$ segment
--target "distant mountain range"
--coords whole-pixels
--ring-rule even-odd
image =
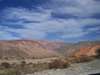
[[[54,57],[65,56],[65,57],[72,56],[86,56],[84,55],[89,56],[96,55],[97,53],[97,49],[99,53],[100,47],[100,41],[88,41],[76,43],[69,43],[59,42],[47,41],[43,41],[27,40],[13,40],[11,41],[0,41],[0,59],[24,59],[31,58],[29,59],[44,58]]]

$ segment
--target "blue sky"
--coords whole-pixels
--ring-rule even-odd
[[[20,39],[39,40],[54,40],[70,42],[74,42],[92,40],[100,40],[100,0],[0,0],[0,40],[16,40]]]

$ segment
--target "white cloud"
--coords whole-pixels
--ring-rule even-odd
[[[81,17],[87,17],[92,15],[96,13],[100,13],[99,7],[100,9],[100,3],[99,3],[94,0],[53,0],[52,2],[56,3],[53,5],[55,6],[56,5],[55,9],[52,4],[53,9],[52,7],[53,10],[54,8],[53,12],[56,13],[70,14],[75,15]],[[62,4],[63,1],[64,4]]]
[[[14,24],[18,23],[22,25],[25,28],[15,29],[9,27],[4,29],[6,30],[3,30],[10,33],[7,34],[9,34],[8,36],[12,37],[14,36],[9,36],[11,35],[10,32],[15,32],[16,33],[20,35],[20,38],[38,39],[45,39],[48,35],[48,33],[55,33],[59,34],[59,37],[63,39],[68,38],[77,38],[82,37],[92,32],[95,32],[100,29],[99,26],[97,29],[97,27],[89,29],[88,28],[85,32],[84,29],[84,27],[90,25],[100,25],[100,20],[98,19],[89,18],[85,19],[76,19],[72,18],[66,19],[54,18],[53,19],[51,14],[52,12],[56,14],[56,13],[63,14],[70,14],[75,15],[81,17],[85,16],[85,17],[89,16],[88,17],[94,14],[95,13],[99,13],[100,11],[98,10],[99,6],[99,4],[93,0],[66,0],[67,1],[63,0],[53,0],[54,4],[53,4],[49,6],[54,7],[49,9],[45,9],[41,7],[39,7],[40,12],[39,10],[39,12],[34,10],[30,10],[23,8],[8,8],[2,11],[3,15],[4,13],[3,20],[8,19],[12,19],[10,20],[17,19],[21,22],[12,23]],[[24,20],[25,20],[26,21],[32,21],[28,23],[24,22]],[[63,2],[65,4],[62,4]],[[66,4],[70,3],[69,4],[69,5]],[[61,3],[61,6],[58,5],[60,5]],[[74,1],[74,3],[72,2]]]
[[[29,10],[24,8],[10,8],[3,10],[3,14],[5,14],[3,17],[5,18],[6,16],[6,19],[24,19],[30,21],[44,21],[46,20],[50,17],[50,13],[48,9],[48,11],[44,10],[46,11],[37,12],[33,10]]]
[[[20,35],[20,38],[33,39],[41,39],[45,38],[46,34],[46,33],[34,30],[28,29],[19,29],[16,31],[14,31]]]

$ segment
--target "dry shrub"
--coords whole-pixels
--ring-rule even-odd
[[[23,67],[27,66],[26,65],[26,61],[21,61],[21,62],[20,66]]]
[[[61,68],[66,68],[70,65],[68,61],[60,59],[55,59],[57,60],[53,60],[50,64],[49,62],[49,69],[53,69],[54,67],[54,69]]]
[[[76,62],[76,58],[72,56],[70,57],[69,57],[65,60],[67,60],[71,63],[75,63]]]
[[[94,59],[94,57],[90,56],[86,56],[82,55],[82,56],[74,58],[74,62],[79,63],[88,62]]]
[[[34,70],[34,72],[41,71],[48,69],[49,69],[48,65],[49,67],[48,63],[44,63],[38,62],[40,63],[36,63],[32,65],[32,70]]]
[[[0,64],[2,65],[1,66],[5,68],[11,68],[11,66],[8,62],[4,62]]]
[[[99,48],[96,50],[96,54],[98,54],[94,57],[99,58],[100,58],[100,48]]]
[[[33,73],[38,71],[42,71],[48,69],[48,64],[47,63],[43,63],[39,62],[40,63],[35,63],[29,62],[31,63],[25,63],[23,60],[17,67],[16,65],[17,70],[21,72],[21,73],[28,74]]]

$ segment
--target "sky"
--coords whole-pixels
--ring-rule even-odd
[[[100,0],[0,0],[0,40],[20,40],[24,39],[33,40],[49,40],[60,41],[73,42],[95,40],[100,40]]]

